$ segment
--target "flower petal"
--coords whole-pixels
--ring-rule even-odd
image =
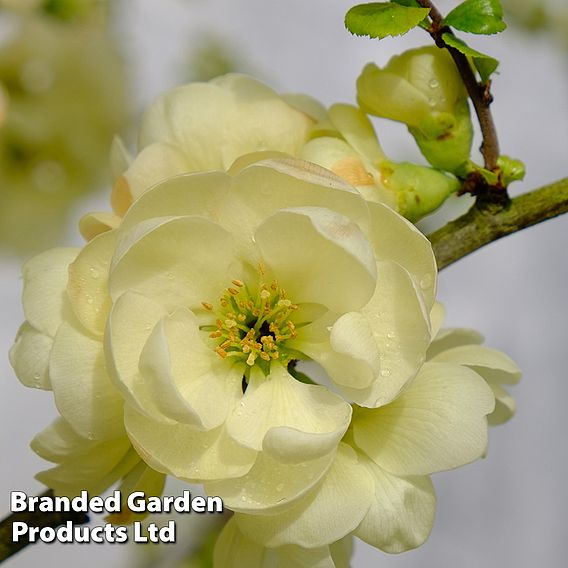
[[[110,376],[114,383],[131,403],[137,405],[139,409],[156,407],[144,389],[144,383],[139,371],[140,354],[152,330],[159,320],[168,313],[163,306],[136,292],[127,292],[117,299],[110,312],[104,341],[106,360],[106,367]]]
[[[25,321],[18,331],[15,342],[10,350],[9,355],[10,362],[18,378],[23,385],[32,388],[47,389],[51,389],[51,385],[48,372],[49,358],[54,339],[38,331]]]
[[[339,313],[356,309],[367,303],[375,288],[376,270],[372,249],[358,226],[343,216],[323,208],[304,207],[279,211],[267,219],[255,232],[255,239],[264,261],[274,273],[281,287],[286,289],[288,296],[295,303],[309,302],[320,303]]]
[[[249,386],[237,409],[227,421],[227,429],[230,435],[241,444],[256,450],[264,449],[274,457],[282,461],[300,462],[328,454],[337,444],[347,429],[351,416],[351,406],[324,387],[304,384],[294,379],[282,365],[272,363],[269,376],[256,377],[252,374]]]
[[[417,126],[430,114],[431,110],[427,97],[404,78],[385,70],[380,69],[374,64],[367,64],[357,80],[357,89],[358,101],[363,111],[379,116]]]
[[[309,325],[299,328],[297,338],[289,343],[292,347],[307,355],[321,365],[336,384],[357,389],[363,389],[369,386],[379,374],[380,364],[378,349],[372,335],[372,331],[366,318],[358,312],[350,312],[338,318],[333,314],[329,312],[322,317]],[[339,325],[334,326],[340,320]]]
[[[233,516],[224,526],[215,544],[213,555],[213,568],[240,568],[245,566],[248,568],[266,568],[265,558],[266,548],[243,536],[238,527]]]
[[[77,432],[85,438],[102,440],[124,435],[123,418],[123,400],[119,392],[111,383],[106,371],[102,342],[84,334],[77,328],[64,322],[60,327],[54,341],[49,366],[49,371],[56,405],[60,413]]]
[[[297,154],[308,135],[313,122],[308,116],[285,103],[272,89],[249,77],[238,74],[227,74],[208,83],[196,83],[175,89],[158,99],[144,116],[139,139],[141,146],[157,141],[172,141],[182,146],[189,160],[189,171],[227,169],[237,157],[247,153],[265,150],[277,150],[293,155]]]
[[[205,489],[208,494],[221,496],[225,506],[235,511],[245,512],[263,516],[290,508],[296,500],[310,491],[322,478],[328,470],[334,459],[335,453],[335,447],[329,454],[297,463],[284,463],[272,457],[266,452],[259,453],[254,465],[245,476],[234,479],[223,479],[206,483]]]
[[[100,338],[103,334],[106,322],[111,305],[111,300],[108,289],[109,279],[109,270],[113,253],[117,242],[117,230],[112,230],[99,235],[85,245],[75,260],[69,267],[69,280],[67,286],[67,290],[70,302],[77,319],[92,333]]]
[[[521,371],[511,358],[499,351],[480,345],[463,345],[448,349],[438,354],[430,360],[434,362],[447,362],[467,366],[479,374],[490,383],[509,384],[517,384],[521,377]]]
[[[437,267],[431,244],[425,236],[411,223],[385,205],[378,203],[372,202],[368,204],[371,217],[371,239],[378,260],[389,260],[399,264],[408,271],[416,285],[424,297],[426,308],[429,312],[435,302],[437,274]]]
[[[311,548],[328,545],[342,538],[354,530],[360,523],[367,513],[374,490],[373,479],[368,470],[359,464],[356,453],[346,444],[340,444],[334,463],[317,488],[309,493],[291,508],[272,516],[241,514],[235,516],[240,529],[245,536],[268,547],[273,547],[291,544]]]
[[[128,190],[134,201],[139,197],[147,190],[156,184],[170,177],[190,171],[188,164],[188,160],[184,152],[175,144],[164,142],[154,143],[146,147],[138,154],[129,167],[124,173],[123,176],[128,186]]]
[[[432,484],[429,477],[400,477],[391,475],[367,458],[360,455],[360,458],[373,477],[375,490],[370,509],[354,534],[369,544],[389,553],[400,553],[417,547],[424,543],[431,531],[434,521],[436,498]]]
[[[317,207],[328,208],[348,218],[364,228],[368,225],[368,211],[366,203],[355,189],[339,177],[326,169],[307,161],[289,158],[287,159],[269,159],[256,162],[241,170],[234,179],[235,200],[238,204],[238,208],[231,204],[231,208],[226,213],[231,214],[234,209],[246,217],[241,220],[253,234],[262,221],[279,210],[296,207]]]
[[[40,254],[27,261],[23,267],[23,278],[24,282],[23,299],[24,312],[27,320],[34,328],[50,337],[54,337],[58,327],[62,321],[67,298],[66,288],[68,277],[68,266],[76,258],[79,248],[55,248]]]
[[[86,241],[90,241],[100,234],[116,228],[120,225],[121,219],[118,215],[106,212],[92,212],[94,213],[89,213],[82,217],[79,222],[79,229],[81,234]]]
[[[396,475],[424,475],[461,466],[480,457],[485,450],[487,442],[487,424],[486,415],[494,410],[494,396],[484,380],[468,368],[444,363],[425,363],[418,375],[401,396],[388,405],[375,409],[359,409],[353,420],[354,441],[374,462],[387,471]]]
[[[328,371],[346,397],[362,406],[375,407],[386,404],[395,398],[406,384],[415,376],[423,362],[430,339],[429,321],[420,297],[408,273],[398,264],[391,262],[377,263],[377,287],[369,303],[357,314],[348,314],[340,318],[333,324],[330,337],[332,349],[346,357],[352,357],[360,367],[362,362],[367,362],[368,373],[374,372],[373,382],[367,386],[362,377],[356,377],[357,366],[334,369],[330,367]]]
[[[493,383],[489,383],[495,397],[495,409],[492,413],[488,415],[488,423],[493,426],[507,422],[515,414],[516,408],[516,404],[514,399],[507,391],[497,384]]]
[[[35,478],[60,495],[76,496],[84,489],[93,494],[100,494],[134,467],[140,460],[126,436],[104,441],[90,441],[76,434],[68,423],[59,418],[34,438],[31,443],[32,448],[41,458],[60,464],[55,467],[39,473]]]
[[[376,165],[385,159],[386,157],[378,142],[375,131],[367,115],[361,110],[353,105],[343,104],[333,104],[329,110],[329,115],[332,122],[352,148],[372,163]]]
[[[228,436],[223,427],[205,432],[199,430],[192,426],[178,423],[168,424],[150,419],[127,404],[125,408],[125,425],[129,436],[138,453],[151,468],[172,475],[184,480],[199,482],[212,479],[221,479],[245,475],[249,471],[256,459],[256,452],[238,445]]]
[[[235,365],[219,357],[210,346],[204,343],[195,315],[186,308],[180,308],[176,312],[161,319],[149,337],[142,352],[140,362],[141,384],[163,415],[182,423],[193,425],[202,430],[210,430],[219,426],[224,422],[233,406],[242,396],[243,365]]]
[[[444,321],[446,316],[446,311],[444,305],[436,300],[433,305],[430,311],[431,333],[433,340],[439,334]]]
[[[478,345],[483,343],[484,339],[482,335],[474,329],[464,328],[447,328],[445,329],[441,329],[436,335],[428,350],[427,358],[430,359],[442,352],[452,348],[464,345]]]
[[[312,97],[308,95],[296,93],[286,94],[281,95],[281,99],[294,108],[300,111],[304,114],[310,117],[315,121],[321,121],[326,119],[327,113],[324,105]]]
[[[225,525],[216,542],[213,557],[213,568],[333,568],[337,566],[334,562],[328,547],[321,547],[308,549],[292,545],[269,549],[249,539],[242,534],[235,519],[231,518]]]
[[[162,218],[146,221],[135,227],[120,240],[113,259],[110,280],[111,295],[115,300],[127,290],[135,290],[161,303],[169,310],[182,306],[201,308],[202,301],[213,301],[226,286],[228,278],[238,278],[241,274],[230,271],[233,260],[232,236],[215,223],[197,216]]]
[[[231,178],[225,172],[216,171],[210,172],[189,173],[168,178],[152,187],[139,197],[129,209],[122,222],[121,229],[125,232],[143,221],[160,217],[185,216],[195,215],[217,221],[219,217],[219,211],[224,203],[229,199]]]
[[[121,507],[120,512],[110,514],[105,517],[105,521],[115,524],[127,524],[145,518],[148,514],[147,512],[141,513],[136,513],[130,510],[127,505],[127,500],[129,495],[136,491],[142,491],[146,500],[150,497],[159,497],[162,495],[166,479],[164,474],[156,471],[149,467],[142,461],[140,460],[138,464],[122,479],[118,489],[121,496]]]

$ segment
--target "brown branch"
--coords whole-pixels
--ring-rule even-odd
[[[429,8],[432,25],[429,31],[437,46],[448,50],[456,65],[473,105],[481,128],[483,139],[481,150],[484,160],[484,168],[493,171],[497,168],[497,160],[499,156],[499,147],[496,129],[490,109],[490,105],[493,99],[490,92],[490,83],[478,83],[467,57],[456,49],[446,44],[442,37],[445,32],[453,35],[452,30],[444,24],[443,17],[430,0],[416,0],[422,7]]]
[[[31,543],[27,537],[20,538],[17,543],[12,541],[12,526],[14,522],[24,522],[29,526],[44,528],[49,527],[55,528],[70,521],[77,525],[84,524],[90,521],[87,514],[74,512],[58,512],[48,513],[38,511],[26,512],[14,513],[3,519],[0,523],[0,563],[7,559]],[[53,497],[53,492],[49,490],[44,493],[41,496]]]
[[[438,266],[440,270],[491,242],[554,217],[568,212],[568,177],[556,182],[508,201],[477,200],[474,206],[464,215],[431,234],[429,238],[433,246]]]

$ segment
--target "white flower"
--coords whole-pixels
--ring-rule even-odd
[[[509,418],[512,408],[511,398],[499,385],[518,382],[520,374],[514,362],[503,353],[481,346],[481,336],[468,328],[438,331],[443,319],[443,308],[437,303],[432,312],[433,334],[435,338],[428,351],[428,358],[416,376],[394,401],[376,409],[355,407],[351,424],[339,447],[332,466],[316,486],[286,509],[275,514],[255,515],[236,513],[232,521],[242,535],[241,546],[282,550],[286,547],[303,550],[304,565],[309,565],[309,557],[351,534],[388,553],[397,553],[420,546],[430,534],[434,519],[436,498],[429,474],[462,466],[483,456],[487,445],[487,422],[499,423]]]
[[[248,76],[239,74],[229,74],[205,83],[193,83],[175,88],[161,96],[152,104],[143,116],[138,137],[138,154],[132,159],[118,140],[113,147],[114,172],[117,178],[112,195],[112,203],[116,214],[123,215],[132,202],[154,184],[174,175],[190,172],[228,169],[236,159],[246,154],[267,151],[298,155],[314,123],[312,118],[288,103],[267,86]]]
[[[436,272],[431,246],[418,231],[386,206],[365,202],[358,193],[330,173],[311,164],[290,160],[268,160],[230,171],[179,175],[155,185],[130,207],[119,228],[99,234],[82,249],[56,249],[31,260],[24,269],[24,303],[26,318],[10,357],[23,383],[53,389],[59,412],[80,437],[103,441],[123,436],[123,419],[129,436],[141,456],[153,469],[185,479],[206,483],[208,492],[222,496],[229,508],[251,512],[284,508],[318,482],[328,469],[351,418],[351,401],[370,407],[388,404],[418,372],[430,341],[429,311],[434,299]],[[324,366],[342,397],[322,386],[304,384],[293,377],[293,360],[312,358]]]

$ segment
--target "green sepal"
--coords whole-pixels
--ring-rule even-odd
[[[491,171],[473,162],[468,160],[463,166],[457,174],[460,178],[465,179],[470,173],[475,172],[482,176],[489,186],[498,187],[508,187],[512,182],[524,179],[525,173],[525,166],[523,162],[517,159],[510,158],[509,156],[503,155],[497,159],[497,167],[495,171]]]
[[[444,20],[445,24],[459,30],[470,33],[489,35],[501,32],[506,29],[507,25],[503,20],[503,10],[499,0],[465,0],[448,14]]]
[[[355,35],[381,39],[386,37],[403,35],[421,23],[429,15],[429,8],[423,8],[409,7],[396,3],[381,2],[383,3],[374,3],[362,4],[355,6],[348,11],[345,17],[345,26],[351,33]]]
[[[443,41],[449,46],[456,49],[468,57],[471,57],[474,64],[483,82],[486,82],[498,67],[499,61],[491,56],[484,54],[468,46],[464,41],[449,33],[444,33],[442,36]]]
[[[407,162],[397,163],[386,159],[378,168],[386,186],[397,195],[397,208],[400,214],[412,222],[415,222],[440,207],[450,195],[457,192],[460,187],[459,181],[455,178],[435,169]]]
[[[497,165],[500,170],[500,177],[502,184],[506,187],[511,183],[515,181],[519,181],[524,179],[526,171],[525,166],[523,162],[505,155],[501,155],[497,161]]]
[[[481,166],[470,160],[469,160],[462,165],[462,166],[456,173],[460,179],[466,179],[468,175],[474,172],[480,174],[488,185],[493,186],[497,186],[499,181],[499,177],[498,173],[484,168]]]

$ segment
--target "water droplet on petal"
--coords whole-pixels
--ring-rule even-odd
[[[437,88],[439,86],[439,82],[437,79],[433,78],[429,81],[429,87],[433,89]]]
[[[282,492],[284,488],[284,484],[282,483],[281,483],[276,486],[276,491],[280,493],[281,492]]]
[[[391,371],[388,369],[382,369],[380,373],[382,377],[387,377],[391,375]]]

